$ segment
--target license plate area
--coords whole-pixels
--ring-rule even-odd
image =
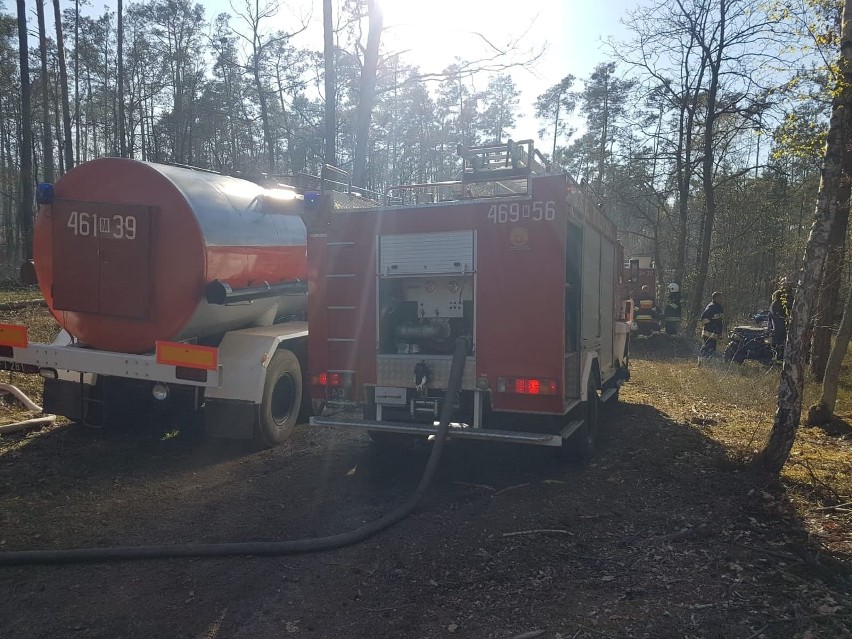
[[[375,389],[375,401],[377,404],[397,406],[402,406],[404,407],[408,405],[407,398],[407,389],[399,387],[391,387],[377,386]]]

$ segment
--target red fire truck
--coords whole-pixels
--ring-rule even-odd
[[[620,386],[628,379],[628,343],[632,306],[622,294],[623,255],[614,226],[589,188],[547,163],[529,141],[459,149],[464,162],[460,181],[392,188],[382,205],[326,192],[306,196],[305,222],[308,230],[310,392],[316,406],[333,407],[335,416],[318,415],[310,420],[313,425],[367,429],[375,440],[385,442],[403,439],[400,435],[426,436],[433,435],[446,390],[455,339],[466,335],[470,344],[456,404],[450,437],[559,447],[584,459],[593,453],[600,401],[616,401]]]
[[[659,312],[655,294],[657,282],[657,271],[650,257],[646,256],[632,257],[624,264],[624,283],[629,296],[634,301],[635,309],[633,318],[638,335],[649,335],[661,329],[658,319]]]

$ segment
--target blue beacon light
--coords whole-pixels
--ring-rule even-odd
[[[39,183],[36,187],[36,202],[39,204],[52,204],[54,200],[54,187],[52,183]]]

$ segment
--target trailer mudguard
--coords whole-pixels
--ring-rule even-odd
[[[219,347],[219,361],[222,373],[221,383],[218,387],[205,389],[205,398],[216,400],[233,400],[260,404],[262,399],[266,370],[275,352],[282,343],[306,339],[308,335],[307,322],[294,321],[270,326],[257,327],[227,332]]]

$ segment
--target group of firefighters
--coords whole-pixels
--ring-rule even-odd
[[[665,325],[666,334],[677,334],[681,317],[682,305],[680,289],[678,283],[670,283],[667,287],[667,299],[663,314]],[[650,322],[658,331],[660,327],[656,321],[657,311],[655,297],[648,285],[643,285],[639,293],[634,298],[634,319],[637,323],[644,321]]]
[[[783,361],[784,345],[786,341],[787,326],[789,322],[792,300],[792,289],[785,279],[781,279],[780,288],[773,292],[768,321],[770,330],[769,341],[775,362]],[[700,352],[700,358],[710,357],[715,353],[718,340],[722,338],[724,329],[723,319],[724,313],[721,301],[722,293],[717,291],[712,294],[711,299],[701,316],[702,328],[702,346]]]
[[[775,361],[782,361],[784,348],[792,303],[792,289],[785,277],[781,279],[779,288],[773,292],[769,315],[769,341]],[[719,340],[724,337],[724,310],[722,304],[722,292],[714,291],[700,318],[702,326],[699,361],[711,357],[715,354]],[[664,314],[667,333],[675,333],[681,316],[681,295],[677,283],[670,283],[668,287],[668,296]],[[634,299],[636,318],[650,317],[656,313],[655,297],[646,284]]]

